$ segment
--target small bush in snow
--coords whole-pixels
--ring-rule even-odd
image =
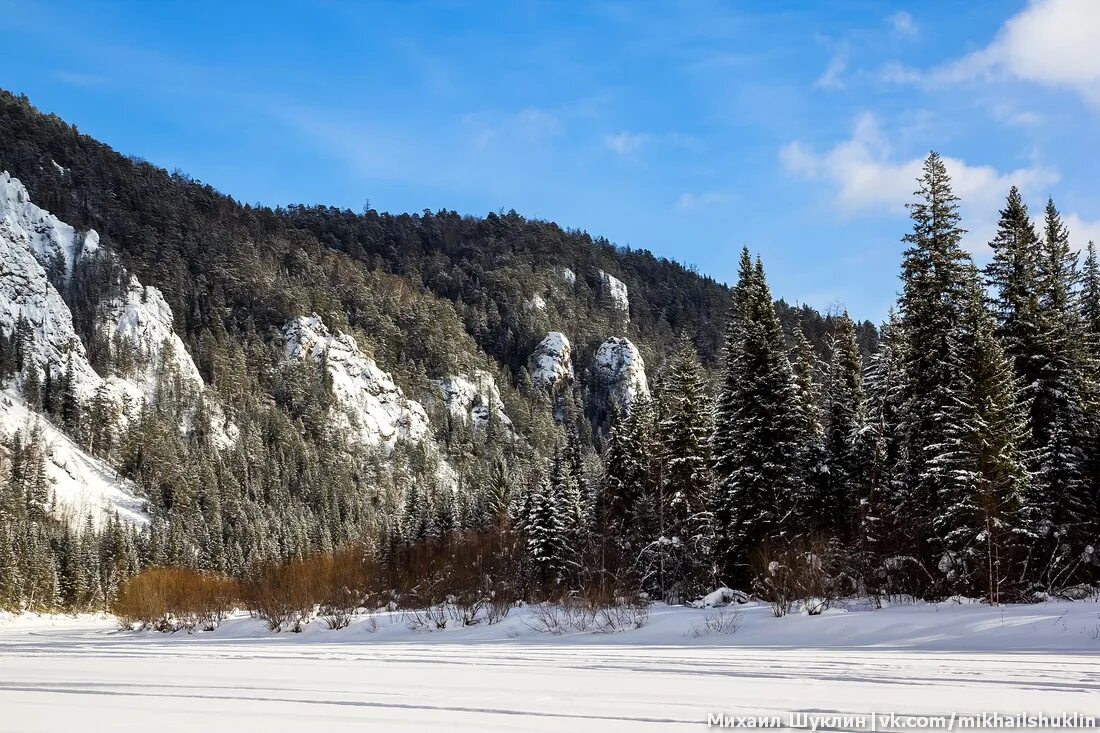
[[[596,629],[602,633],[617,632],[638,629],[643,627],[648,623],[649,611],[648,604],[641,602],[609,605],[599,608],[595,615]]]
[[[572,629],[569,616],[561,605],[548,602],[530,605],[528,618],[523,622],[536,631],[558,635]]]
[[[739,612],[727,609],[721,609],[717,611],[706,614],[701,622],[694,624],[691,628],[690,632],[693,637],[698,638],[712,634],[732,635],[739,629],[741,622],[741,616]]]
[[[787,615],[798,603],[808,615],[819,615],[837,599],[854,591],[854,584],[844,570],[844,551],[834,540],[811,538],[785,543],[779,542],[763,546],[755,553],[752,566],[755,574],[754,584],[760,596],[770,604],[774,615],[780,617]]]

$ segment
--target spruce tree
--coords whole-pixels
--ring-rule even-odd
[[[994,323],[984,306],[983,295],[975,277],[963,325],[966,335],[962,364],[964,383],[959,399],[958,419],[950,424],[937,460],[950,464],[955,480],[943,482],[933,525],[942,553],[939,567],[947,576],[948,589],[963,594],[984,593],[990,603],[997,603],[1017,590],[1022,569],[1020,548],[1024,546],[1027,475],[1021,452],[1027,429],[1025,412],[1020,403],[1017,377],[994,332]]]
[[[905,493],[901,474],[904,428],[904,357],[907,352],[904,332],[896,313],[891,309],[888,319],[880,328],[878,350],[871,356],[865,372],[869,455],[860,506],[860,525],[855,552],[857,565],[861,570],[864,584],[869,592],[889,591],[893,578],[887,577],[885,563],[887,558],[907,555],[911,548],[901,545],[902,528],[910,526],[910,518],[903,513]]]
[[[964,231],[961,227],[958,206],[943,159],[933,151],[924,162],[914,201],[907,205],[914,229],[902,239],[909,245],[903,256],[900,324],[906,335],[906,347],[903,359],[903,409],[907,417],[904,427],[903,470],[900,513],[906,517],[907,544],[929,573],[939,562],[931,519],[939,512],[939,498],[953,493],[952,483],[958,480],[953,464],[954,452],[943,437],[962,429],[959,424],[964,375],[962,347],[965,336],[961,321],[967,305],[972,264],[960,244]]]
[[[717,490],[714,499],[723,579],[741,585],[749,580],[748,565],[751,554],[789,534],[792,512],[804,487],[801,472],[803,446],[799,429],[798,396],[787,350],[760,260],[752,264],[746,250],[742,256],[741,277],[734,291],[734,311],[725,351],[726,371],[719,394],[713,445]]]
[[[661,401],[661,415],[658,431],[662,465],[660,485],[663,504],[661,511],[661,550],[665,555],[664,575],[673,580],[665,583],[665,590],[680,598],[703,591],[712,583],[713,522],[709,512],[713,488],[711,467],[710,438],[713,428],[712,410],[704,374],[692,341],[685,335],[680,338],[679,348],[668,367]]]
[[[1088,241],[1087,252],[1082,269],[1080,290],[1081,312],[1088,335],[1088,342],[1093,358],[1100,358],[1100,264],[1097,257],[1096,247],[1094,241]]]
[[[866,418],[862,377],[862,364],[855,334],[855,325],[845,312],[839,319],[830,343],[831,356],[825,382],[824,409],[826,422],[824,433],[825,473],[824,490],[813,508],[818,521],[832,536],[847,539],[854,531],[862,478],[866,456],[862,448]]]
[[[523,528],[527,554],[533,569],[535,583],[547,591],[560,581],[567,568],[566,528],[563,519],[563,512],[549,477],[544,475],[531,493],[525,523]]]
[[[1076,292],[1076,256],[1070,247],[1068,232],[1053,201],[1048,201],[1044,219],[1044,234],[1041,245],[1039,291],[1045,326],[1043,337],[1045,361],[1034,393],[1031,424],[1035,487],[1031,517],[1039,518],[1032,530],[1045,540],[1043,554],[1050,558],[1042,572],[1041,583],[1053,588],[1074,581],[1073,571],[1094,538],[1088,536],[1094,520],[1090,513],[1093,504],[1086,463],[1086,452],[1092,443],[1092,429],[1088,417],[1088,405],[1094,402],[1097,390]]]

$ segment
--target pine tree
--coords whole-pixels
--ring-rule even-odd
[[[997,332],[1007,356],[1012,360],[1015,372],[1026,389],[1037,383],[1044,362],[1042,336],[1045,326],[1039,300],[1039,241],[1018,189],[1013,185],[1007,197],[1005,208],[1001,211],[997,234],[989,244],[994,253],[985,271],[986,284],[992,292],[992,307],[997,323]],[[1029,402],[1033,395],[1026,392],[1021,395],[1021,400]]]
[[[42,386],[41,381],[37,367],[32,363],[26,367],[22,383],[22,394],[28,406],[33,410],[37,410],[41,404],[42,396]]]
[[[18,610],[23,599],[23,584],[11,530],[11,523],[0,515],[0,609],[7,610]]]
[[[81,413],[74,368],[74,360],[70,352],[67,359],[67,363],[60,385],[59,415],[63,429],[71,435],[77,435],[81,424]]]

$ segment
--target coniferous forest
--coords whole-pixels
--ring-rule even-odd
[[[0,607],[10,609],[113,609],[141,620],[147,599],[170,588],[206,608],[240,601],[284,629],[317,608],[334,624],[367,599],[423,610],[450,598],[477,612],[524,600],[639,605],[650,599],[683,604],[722,586],[757,595],[782,615],[793,603],[851,597],[981,598],[991,603],[1021,602],[1097,584],[1100,568],[1100,266],[1094,246],[1073,240],[1053,201],[1030,213],[1016,187],[1006,193],[990,259],[981,268],[961,245],[965,225],[943,158],[929,154],[909,202],[897,306],[882,326],[777,300],[766,281],[767,252],[742,251],[737,281],[730,287],[674,262],[509,211],[474,218],[447,211],[397,214],[306,206],[244,205],[189,177],[117,153],[17,96],[0,92],[0,169],[23,182],[33,202],[81,232],[98,231],[99,252],[46,272],[66,304],[90,365],[103,381],[150,369],[156,384],[136,415],[123,420],[104,389],[82,396],[72,356],[40,365],[28,356],[43,333],[25,318],[0,331],[0,399],[19,400],[40,417],[5,433],[0,466]],[[288,360],[288,323],[313,314],[378,363],[405,397],[424,405],[426,433],[374,444],[358,439],[362,425],[335,418],[343,400],[335,345],[311,360]],[[147,521],[74,515],[55,497],[45,466],[52,449],[47,427],[64,435],[138,493]],[[206,390],[196,390],[162,353],[154,358],[96,327],[105,307],[126,288],[125,272],[160,290]],[[482,418],[460,419],[440,395],[453,376],[478,374],[495,386],[474,400]],[[538,355],[557,358],[558,373],[547,379]],[[219,425],[232,423],[233,440],[218,439]]]

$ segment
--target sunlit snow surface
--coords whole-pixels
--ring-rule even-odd
[[[269,634],[248,617],[234,618],[216,632],[191,635],[118,632],[108,618],[22,617],[0,621],[0,731],[260,731],[631,731],[704,730],[708,712],[786,715],[789,711],[892,712],[923,714],[1041,711],[1100,714],[1100,640],[1094,637],[1100,606],[1086,602],[1005,608],[947,604],[773,619],[765,606],[741,607],[741,627],[734,635],[694,637],[689,629],[711,611],[657,607],[645,629],[623,633],[550,636],[529,629],[523,609],[514,611],[503,624],[423,633],[410,632],[397,616],[382,616],[373,634],[361,620],[346,630],[330,631],[314,622],[301,634]]]

